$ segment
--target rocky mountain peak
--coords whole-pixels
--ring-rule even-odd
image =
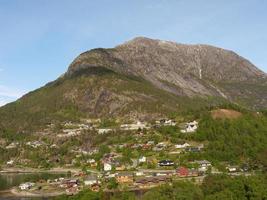
[[[178,95],[193,96],[220,96],[227,99],[231,98],[224,89],[218,86],[227,83],[257,82],[260,80],[266,80],[266,74],[253,65],[251,62],[231,51],[207,45],[195,45],[179,44],[174,42],[161,40],[152,39],[144,37],[137,37],[114,48],[110,49],[94,49],[84,53],[77,57],[70,66],[67,74],[71,74],[83,69],[98,67],[104,67],[121,74],[128,75],[132,75],[143,78],[159,88]]]

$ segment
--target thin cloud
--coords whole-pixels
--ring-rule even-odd
[[[16,89],[12,88],[2,85],[0,85],[0,96],[8,97],[13,98],[18,98],[22,96],[24,93],[25,95],[25,91],[23,91]]]
[[[20,90],[9,87],[2,85],[0,85],[0,107],[6,105],[6,104],[14,101],[21,97],[21,96],[27,92]]]
[[[0,107],[6,105],[6,104],[11,102],[15,100],[15,99],[10,98],[8,97],[0,96]]]

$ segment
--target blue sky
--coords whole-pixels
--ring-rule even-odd
[[[83,51],[99,47],[112,47],[138,36],[142,36],[191,44],[210,44],[235,51],[242,56],[247,58],[262,70],[267,72],[267,11],[267,1],[263,0],[156,0],[100,0],[96,1],[84,0],[0,0],[0,105],[13,101],[25,93],[39,87],[63,74],[72,60]]]

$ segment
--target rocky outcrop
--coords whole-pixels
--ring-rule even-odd
[[[137,76],[149,81],[155,86],[159,88],[178,95],[189,96],[218,96],[229,99],[233,99],[233,96],[224,87],[224,83],[236,83],[249,82],[253,83],[266,80],[266,74],[260,70],[247,60],[231,51],[207,45],[191,45],[179,44],[172,42],[139,37],[116,47],[111,49],[95,49],[84,53],[77,57],[70,66],[66,75],[71,75],[76,73],[83,69],[97,67],[106,67],[118,73]]]

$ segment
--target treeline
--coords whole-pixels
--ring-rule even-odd
[[[226,161],[238,164],[240,162],[246,162],[247,160],[264,163],[264,160],[267,159],[264,154],[267,150],[267,118],[260,114],[243,114],[243,116],[237,119],[232,120],[228,119],[220,120],[212,118],[210,114],[207,114],[201,119],[197,133],[193,135],[191,139],[199,141],[208,141],[207,150],[206,148],[205,157],[215,162]]]

